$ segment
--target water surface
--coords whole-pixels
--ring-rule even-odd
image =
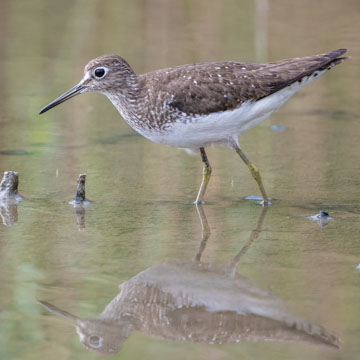
[[[131,284],[142,274],[149,276],[143,284],[157,284],[171,301],[151,313],[153,328],[145,329],[147,323],[136,315],[124,319],[132,326],[113,357],[120,359],[305,359],[356,359],[359,353],[360,317],[359,305],[360,221],[359,74],[359,38],[360,6],[357,1],[229,1],[64,1],[60,3],[41,0],[30,1],[1,1],[0,82],[0,172],[12,170],[20,173],[19,193],[25,198],[16,208],[0,208],[0,357],[6,359],[96,359],[100,354],[83,345],[76,323],[47,310],[39,304],[38,299],[81,319],[96,318],[120,293],[119,284]],[[105,98],[98,94],[82,95],[41,116],[36,115],[43,106],[79,81],[85,64],[92,58],[105,53],[118,53],[128,60],[137,72],[198,61],[229,60],[260,62],[324,52],[346,46],[352,58],[294,96],[281,110],[240,138],[242,148],[261,171],[266,190],[274,200],[265,215],[257,202],[243,200],[246,196],[257,195],[257,186],[236,154],[225,148],[210,148],[207,153],[213,169],[204,209],[211,233],[208,238],[193,202],[201,179],[201,160],[180,150],[154,144],[134,133]],[[205,337],[206,330],[198,331],[201,342],[189,337],[199,316],[199,324],[215,324],[214,331],[222,328],[215,322],[232,314],[223,324],[228,324],[236,336],[225,335],[223,344]],[[153,325],[170,308],[187,308],[171,302],[180,292],[194,305],[185,313],[175,313],[183,328],[174,320],[179,337],[169,335],[175,329]],[[92,202],[80,215],[67,203],[74,198],[78,174],[85,172],[87,176],[86,195]],[[247,315],[268,317],[255,330],[248,324],[251,339],[239,324],[244,320],[241,296],[247,297]],[[306,324],[302,333],[278,335],[289,317],[296,324]],[[323,227],[308,218],[322,210],[328,211],[333,220]],[[206,278],[188,273],[197,260],[212,269]],[[160,285],[151,276],[156,269],[163,276],[175,273],[174,278],[165,280],[178,290]],[[340,348],[326,345],[323,338],[314,336],[319,329]],[[283,323],[267,319],[275,312],[282,314]],[[232,259],[236,259],[231,272],[227,266]],[[149,314],[142,308],[137,314]],[[150,304],[146,298],[140,304]]]

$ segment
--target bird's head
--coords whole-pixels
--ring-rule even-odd
[[[126,96],[126,93],[136,86],[136,75],[128,63],[124,59],[117,55],[104,55],[90,61],[85,67],[84,72],[84,76],[80,82],[75,86],[54,100],[42,109],[39,113],[40,115],[61,103],[79,94],[86,92],[99,92],[107,95],[113,93]]]

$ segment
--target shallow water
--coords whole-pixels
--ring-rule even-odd
[[[26,199],[16,207],[0,206],[0,359],[96,359],[100,354],[83,346],[84,336],[77,319],[96,318],[119,294],[119,285],[126,289],[139,282],[155,295],[149,303],[149,293],[136,290],[137,301],[124,290],[118,306],[108,306],[106,323],[115,326],[109,341],[105,330],[96,328],[93,346],[101,350],[98,335],[107,343],[122,345],[114,357],[120,359],[335,359],[356,359],[360,350],[359,265],[360,168],[359,43],[360,4],[356,1],[216,1],[68,1],[1,1],[0,82],[0,172],[12,170],[20,173],[19,193]],[[82,95],[41,116],[36,115],[40,108],[79,81],[88,60],[104,53],[118,53],[125,57],[137,72],[192,62],[213,60],[268,61],[323,52],[342,47],[347,47],[352,58],[299,92],[279,111],[240,138],[243,149],[261,171],[267,192],[275,200],[266,212],[254,201],[245,201],[245,196],[258,195],[256,184],[235,153],[225,148],[210,148],[207,153],[213,169],[202,218],[193,204],[201,179],[201,160],[180,150],[154,144],[133,133],[105,98],[97,94]],[[86,196],[92,203],[80,212],[67,203],[74,198],[77,176],[85,171],[87,175]],[[315,334],[320,325],[339,348],[325,346]],[[333,219],[323,226],[307,218],[326,210]],[[209,267],[206,279],[193,271],[199,266]],[[40,305],[38,300],[53,304],[52,313]],[[218,332],[224,328],[226,333],[220,346]],[[301,334],[294,331],[300,323],[304,329]],[[244,324],[245,311],[253,317]],[[64,317],[58,317],[62,310],[72,314]],[[212,235],[204,230],[206,220]],[[274,321],[275,312],[283,321]]]

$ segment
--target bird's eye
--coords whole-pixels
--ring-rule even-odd
[[[96,78],[100,79],[105,76],[106,72],[106,69],[102,67],[99,67],[94,70],[94,74]]]
[[[102,344],[102,338],[96,335],[91,335],[89,338],[89,344],[93,346],[95,348],[97,348],[101,346]]]

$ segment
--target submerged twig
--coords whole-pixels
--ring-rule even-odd
[[[75,198],[73,201],[69,202],[69,204],[73,205],[75,209],[75,213],[77,217],[77,221],[79,230],[82,231],[85,229],[85,207],[91,203],[86,199],[85,193],[85,189],[86,175],[85,173],[79,175],[77,182],[78,183],[76,191]]]

